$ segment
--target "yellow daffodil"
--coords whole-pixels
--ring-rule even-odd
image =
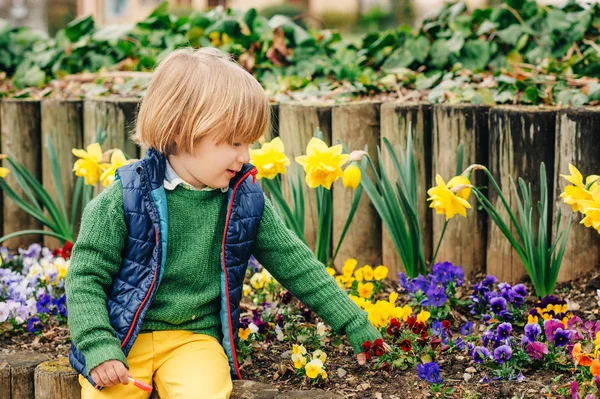
[[[589,201],[593,200],[591,192],[597,185],[595,181],[599,178],[597,175],[592,175],[587,177],[584,184],[583,176],[575,166],[569,164],[570,175],[560,175],[572,184],[572,185],[566,187],[564,192],[560,196],[567,205],[571,206],[574,212],[579,212],[584,213],[585,209],[581,201]],[[585,188],[589,185],[589,189]]]
[[[0,167],[0,178],[6,178],[9,173],[10,173],[10,169],[4,167]],[[3,159],[7,157],[6,155],[2,154],[0,154],[0,159]]]
[[[466,177],[460,176],[453,177],[447,185],[441,176],[437,174],[436,179],[437,186],[430,188],[427,193],[430,197],[427,199],[431,202],[430,207],[435,209],[438,214],[444,214],[448,220],[458,214],[466,218],[466,209],[472,208],[467,200],[471,191],[470,187],[462,187],[471,184]]]
[[[425,310],[422,310],[417,316],[417,322],[421,322],[425,323],[429,318],[431,313]]]
[[[366,265],[362,268],[363,270],[363,276],[364,280],[368,281],[372,281],[374,278],[374,273],[373,269],[370,265]]]
[[[298,163],[304,167],[306,174],[306,182],[309,187],[314,188],[321,186],[329,190],[333,182],[339,179],[343,174],[341,167],[347,162],[349,155],[341,153],[343,150],[341,145],[336,145],[329,148],[322,140],[313,137],[308,144],[306,149],[307,155],[299,156],[295,158]]]
[[[111,163],[102,164],[99,166],[104,170],[100,176],[100,180],[103,187],[107,187],[113,182],[115,178],[115,174],[117,169],[132,162],[134,160],[127,160],[125,156],[121,150],[117,149],[111,154]]]
[[[581,222],[583,224],[587,227],[591,227],[595,229],[600,234],[600,186],[596,186],[591,192],[592,200],[584,200],[580,201],[581,206],[584,208],[585,216]]]
[[[313,359],[317,358],[317,359],[321,360],[322,363],[325,363],[327,357],[326,353],[319,349],[318,349],[313,352]]]
[[[238,335],[241,340],[247,340],[251,332],[250,328],[239,328]]]
[[[330,267],[326,267],[326,270],[329,275],[334,276],[336,271],[335,270],[334,268]]]
[[[358,282],[362,282],[364,279],[363,272],[363,268],[359,268],[361,269],[357,269],[354,273],[355,280]]]
[[[376,267],[374,271],[374,276],[375,280],[379,281],[384,279],[387,278],[389,271],[387,267],[382,265],[380,265]]]
[[[72,154],[79,158],[74,164],[73,171],[77,176],[81,176],[85,178],[85,183],[92,186],[97,183],[102,173],[102,170],[100,164],[103,154],[100,145],[97,143],[93,143],[86,147],[86,150],[80,149],[72,149]]]
[[[343,179],[343,183],[345,187],[349,187],[355,190],[359,186],[361,179],[361,172],[360,168],[356,165],[353,164],[349,166],[344,170]]]
[[[263,144],[260,149],[250,149],[250,156],[251,158],[250,163],[256,167],[258,172],[257,177],[259,179],[263,178],[270,179],[274,179],[279,174],[286,174],[286,168],[291,162],[284,152],[284,144],[278,136],[270,142]]]
[[[320,375],[322,371],[323,367],[323,362],[319,359],[312,359],[309,363],[305,365],[305,368],[306,374],[309,378],[313,379]]]
[[[348,258],[350,259],[347,259],[342,268],[342,274],[346,277],[351,277],[357,264],[357,260],[352,258]]]
[[[372,296],[374,287],[373,283],[359,283],[358,286],[358,293],[360,297],[368,299]]]

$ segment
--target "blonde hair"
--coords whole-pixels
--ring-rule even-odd
[[[173,51],[155,69],[138,113],[135,132],[132,138],[138,144],[153,148],[165,154],[190,153],[199,139],[209,133],[217,132],[217,144],[238,142],[251,143],[259,139],[266,131],[270,122],[270,110],[268,97],[259,83],[254,77],[239,65],[227,54],[215,48],[206,47],[198,49],[186,48]]]

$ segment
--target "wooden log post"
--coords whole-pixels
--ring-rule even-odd
[[[485,106],[469,105],[441,105],[433,107],[433,130],[432,185],[435,185],[435,175],[440,174],[446,183],[456,174],[456,170],[458,158],[458,147],[462,143],[464,148],[461,172],[472,164],[487,164],[488,154],[488,116],[489,108]],[[486,224],[487,215],[484,211],[478,212],[476,196],[472,194],[469,200],[472,207],[467,213],[467,218],[457,216],[449,221],[435,262],[448,261],[463,268],[466,276],[481,271],[485,270],[487,229]],[[433,213],[433,252],[437,246],[445,223],[445,216]],[[472,184],[478,187],[486,187],[488,179],[483,172],[472,172],[470,180]]]
[[[539,170],[541,161],[545,162],[547,176],[549,176],[548,187],[549,194],[553,192],[554,148],[556,117],[556,112],[553,108],[535,107],[498,106],[490,109],[490,138],[488,167],[503,193],[512,211],[518,219],[517,203],[513,189],[509,181],[509,175],[516,183],[519,177],[531,183],[534,202],[539,201]],[[498,227],[488,217],[488,236],[486,264],[488,273],[497,276],[500,281],[516,282],[526,274],[522,261]],[[508,215],[504,210],[500,199],[494,189],[489,188],[489,200],[495,207],[506,224],[511,224]]]
[[[556,154],[555,161],[554,186],[556,188],[554,192],[553,233],[557,222],[557,209],[561,209],[561,226],[565,227],[573,211],[571,207],[564,203],[560,195],[570,183],[559,174],[569,175],[569,163],[578,168],[585,178],[589,175],[600,175],[600,143],[597,139],[600,126],[600,111],[594,107],[586,107],[584,108],[568,108],[559,110],[557,117]],[[573,218],[561,269],[558,276],[558,281],[563,281],[575,279],[585,273],[595,270],[600,261],[600,234],[591,228],[587,228],[579,223],[583,217],[580,213],[576,213]]]
[[[413,148],[415,157],[418,185],[417,195],[419,220],[422,231],[425,260],[431,259],[432,245],[432,223],[431,212],[426,201],[427,195],[427,190],[431,185],[431,105],[424,103],[405,103],[397,102],[383,104],[381,108],[381,141],[380,145],[384,166],[392,184],[398,179],[390,156],[382,138],[387,138],[393,146],[398,157],[398,148],[406,149],[409,129],[412,129]],[[390,271],[389,275],[391,279],[395,280],[398,272],[404,271],[398,251],[384,224],[382,230],[382,254],[383,264],[387,266]]]
[[[65,204],[65,209],[70,221],[71,210],[73,205],[71,200],[75,184],[77,178],[72,170],[76,158],[72,153],[72,148],[83,148],[83,100],[68,100],[48,99],[41,102],[42,132],[42,177],[43,185],[55,202],[59,204],[56,186],[52,172],[47,144],[49,138],[57,155]],[[48,236],[44,236],[44,245],[54,249],[61,245],[58,239]],[[81,213],[79,209],[78,220]]]
[[[291,176],[296,177],[296,169],[297,165],[304,177],[304,172],[301,166],[295,162],[295,156],[306,155],[306,148],[308,143],[314,135],[317,127],[323,132],[323,141],[331,146],[332,140],[331,130],[332,122],[332,107],[328,105],[322,105],[316,104],[306,105],[298,103],[279,104],[279,135],[285,146],[285,153],[290,159],[290,165],[287,169]],[[303,184],[305,203],[305,224],[304,235],[308,246],[314,250],[315,248],[318,225],[316,198],[316,191]],[[287,182],[288,176],[281,176],[283,193],[287,201],[291,204],[291,193]]]
[[[23,164],[28,171],[41,182],[41,131],[40,102],[35,100],[21,100],[5,99],[0,103],[1,137],[1,149],[4,154],[10,155]],[[35,229],[39,231],[42,227],[41,223],[21,209],[3,194],[4,201],[3,212],[3,235],[23,230]],[[2,243],[13,250],[19,247],[41,242],[41,234],[32,234],[13,238]],[[13,173],[6,177],[7,184],[11,186],[17,194],[23,196],[24,192],[18,185]],[[3,164],[6,168],[8,163],[5,159]]]
[[[332,114],[332,143],[337,144],[339,138],[349,151],[362,150],[367,144],[369,154],[376,166],[378,162],[377,147],[380,142],[380,103],[364,101],[348,104],[334,106]],[[382,261],[381,246],[381,220],[374,207],[365,193],[363,195],[336,259],[337,264],[341,265],[349,258],[355,258],[359,262],[359,266],[364,264],[377,265]],[[336,246],[348,216],[354,194],[352,189],[344,187],[341,180],[333,184],[333,245]]]
[[[81,399],[80,386],[78,379],[78,375],[70,365],[67,358],[60,358],[53,360],[47,361],[40,364],[36,367],[34,375],[35,399]]]
[[[49,359],[46,355],[29,352],[16,352],[18,353],[0,354],[0,399],[34,399],[34,371],[37,365]]]

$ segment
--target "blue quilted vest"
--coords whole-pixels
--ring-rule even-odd
[[[128,228],[128,239],[122,254],[123,261],[107,298],[107,307],[111,324],[120,340],[123,353],[127,356],[140,331],[144,316],[160,283],[166,262],[168,214],[165,191],[163,186],[166,164],[165,156],[151,148],[144,159],[118,169],[116,178],[121,180],[123,188],[123,204],[125,221]],[[256,170],[251,164],[245,164],[240,172],[231,180],[228,192],[227,211],[221,254],[221,309],[220,314],[223,336],[222,344],[227,355],[233,379],[241,379],[236,353],[240,315],[240,305],[243,289],[243,282],[251,250],[257,234],[264,207],[263,191],[255,181]],[[103,389],[93,381],[86,368],[83,354],[72,344],[69,357],[72,367],[98,389]]]

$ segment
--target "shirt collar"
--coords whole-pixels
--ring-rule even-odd
[[[166,190],[173,190],[180,185],[184,188],[188,190],[197,191],[195,187],[184,181],[175,171],[172,167],[167,158],[166,163],[165,179],[163,183]],[[199,191],[212,191],[217,190],[217,188],[213,188],[207,186]],[[227,192],[229,188],[225,187],[220,189],[223,192]]]

